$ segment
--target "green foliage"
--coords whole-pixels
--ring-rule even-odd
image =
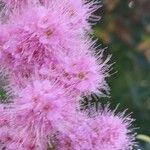
[[[2,89],[0,89],[0,98],[1,100],[5,99],[6,96],[4,90]]]
[[[0,88],[0,103],[7,103],[8,102],[8,98],[6,92],[3,88]]]
[[[138,134],[137,139],[142,140],[146,142],[150,143],[150,137],[146,135],[141,135],[143,134],[139,135]]]

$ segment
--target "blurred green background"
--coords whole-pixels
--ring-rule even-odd
[[[111,102],[112,107],[115,107],[120,102],[119,110],[129,109],[129,112],[133,112],[133,116],[136,120],[134,126],[140,128],[137,130],[138,134],[144,134],[150,136],[150,0],[102,0],[103,7],[96,12],[97,13],[102,16],[101,21],[93,27],[95,36],[98,38],[103,47],[108,47],[107,51],[112,54],[112,62],[116,62],[113,66],[113,72],[117,71],[109,80],[109,84],[111,88],[111,98],[106,100]],[[150,143],[140,140],[137,142],[140,142],[139,147],[142,150],[150,150]],[[5,101],[6,97],[4,90],[0,87],[0,99]]]
[[[119,109],[122,110],[128,108],[129,112],[133,112],[133,116],[136,120],[134,125],[140,129],[137,130],[138,134],[144,134],[150,136],[150,0],[102,0],[103,7],[96,12],[102,16],[102,17],[100,22],[94,26],[94,34],[99,40],[103,47],[108,47],[107,51],[112,54],[112,61],[116,62],[113,66],[113,72],[117,71],[109,80],[109,84],[111,88],[111,97],[109,100],[112,106],[116,107],[116,104],[120,103]],[[141,142],[139,139],[140,145],[141,150],[150,150],[150,144],[147,142]]]

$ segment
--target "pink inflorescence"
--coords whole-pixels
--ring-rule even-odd
[[[69,150],[73,149],[78,150],[76,149],[87,150],[131,150],[133,147],[134,139],[134,135],[132,135],[132,131],[130,129],[131,124],[133,121],[129,115],[127,116],[123,113],[118,114],[114,114],[116,113],[111,111],[106,106],[106,109],[101,111],[101,112],[96,118],[92,118],[84,120],[84,122],[80,120],[80,123],[76,124],[73,125],[69,133],[65,135],[66,134],[58,132],[58,136],[59,142],[57,143],[58,149],[65,150]]]
[[[109,72],[111,65],[108,64],[110,57],[103,59],[103,50],[97,50],[96,46],[96,42],[91,39],[92,30],[91,29],[92,24],[100,18],[92,13],[99,8],[100,4],[95,0],[90,1],[88,0],[3,0],[4,7],[0,13],[1,17],[0,26],[0,68],[6,68],[9,79],[10,89],[9,93],[14,93],[11,97],[11,103],[7,104],[0,104],[0,148],[8,150],[95,150],[132,150],[134,143],[134,136],[130,128],[132,121],[131,117],[109,111],[108,107],[100,112],[97,117],[88,117],[87,113],[81,113],[79,106],[79,102],[83,96],[88,96],[94,93],[99,96],[109,93],[109,88],[105,79],[109,76]]]

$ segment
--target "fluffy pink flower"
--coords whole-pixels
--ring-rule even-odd
[[[91,40],[87,40],[87,41],[82,40],[77,44],[79,45],[74,46],[74,51],[71,50],[71,49],[67,51],[60,49],[58,51],[54,51],[53,54],[53,59],[51,64],[47,59],[47,62],[39,69],[39,73],[43,76],[52,77],[50,78],[57,79],[61,85],[64,85],[64,88],[68,87],[72,89],[78,93],[80,95],[90,95],[91,93],[102,94],[104,90],[107,93],[109,93],[109,88],[106,82],[106,79],[109,75],[109,70],[111,66],[111,65],[107,64],[110,58],[109,56],[106,60],[103,60],[103,51],[99,49],[99,54],[94,54],[95,49],[91,44]]]
[[[130,125],[133,122],[131,118],[122,114],[115,115],[114,112],[109,111],[108,107],[95,118],[89,118],[78,111],[76,104],[82,96],[90,95],[92,93],[100,94],[104,91],[108,92],[109,89],[105,80],[109,75],[109,69],[111,65],[107,64],[109,57],[104,62],[102,58],[103,54],[101,50],[96,56],[94,53],[95,49],[95,41],[90,40],[87,33],[91,33],[91,21],[94,22],[100,18],[93,15],[93,12],[98,9],[97,1],[81,0],[4,0],[7,8],[3,10],[4,16],[0,25],[0,54],[1,64],[9,70],[11,77],[10,81],[14,86],[15,96],[12,103],[7,105],[1,104],[0,107],[0,147],[4,145],[7,150],[47,150],[48,148],[62,150],[131,150],[134,143],[134,135],[131,134]]]
[[[99,21],[100,17],[93,14],[93,12],[94,12],[100,7],[100,3],[96,1],[79,0],[73,1],[75,0],[55,0],[55,2],[52,0],[53,1],[45,0],[40,0],[41,4],[42,4],[47,7],[57,7],[54,9],[57,9],[60,13],[65,14],[67,15],[69,20],[70,20],[70,24],[73,30],[78,29],[83,34],[84,32],[82,31],[86,30],[90,31],[91,29],[91,23],[89,23],[89,20],[93,22]]]
[[[108,66],[104,63],[100,62],[102,64],[99,64],[95,57],[90,54],[86,53],[77,53],[79,54],[69,53],[71,54],[63,57],[61,58],[63,59],[59,59],[60,63],[59,66],[60,68],[58,69],[61,81],[68,87],[71,87],[79,92],[79,93],[87,95],[87,94],[96,93],[101,93],[103,89],[104,90],[108,90],[105,80],[106,75],[105,75],[107,67],[105,66]]]
[[[104,111],[98,116],[95,118],[80,120],[80,122],[76,124],[73,124],[71,129],[69,133],[67,134],[60,133],[55,137],[58,137],[58,141],[57,145],[59,150],[72,150],[70,149],[77,150],[132,150],[134,145],[135,145],[135,137],[133,133],[132,134],[131,124],[133,121],[130,116],[124,116],[124,114],[123,113],[114,115],[114,112],[108,111],[108,110],[107,106]]]
[[[107,150],[132,150],[133,148],[135,138],[133,132],[131,128],[131,124],[133,121],[133,120],[129,115],[127,116],[124,115],[124,113],[116,114],[116,116],[114,112],[108,110],[108,108],[107,106],[103,112],[96,118],[93,121],[92,120],[90,125],[92,130],[92,136],[91,140],[94,148],[94,150],[100,150],[98,149]]]
[[[72,126],[72,130],[67,134],[61,133],[56,134],[56,142],[54,142],[54,144],[56,148],[56,149],[61,150],[95,150],[92,147],[92,145],[90,139],[91,138],[90,135],[91,130],[90,129],[87,125],[83,125],[83,119],[82,121],[82,125],[80,124],[79,126],[79,122]],[[81,122],[80,119],[79,121]]]
[[[32,5],[24,9],[21,15],[15,13],[10,18],[7,25],[1,25],[6,30],[8,27],[8,32],[9,38],[2,44],[1,49],[1,61],[4,65],[10,69],[13,75],[12,79],[14,79],[17,84],[22,84],[33,75],[38,74],[38,70],[47,70],[47,78],[50,71],[50,79],[59,80],[61,84],[76,90],[81,94],[90,94],[94,92],[98,93],[98,91],[106,90],[107,92],[108,88],[104,78],[108,75],[106,70],[107,66],[106,63],[102,63],[102,60],[98,63],[95,56],[91,55],[89,52],[93,43],[91,40],[87,40],[82,32],[80,34],[80,28],[72,29],[71,20],[68,18],[67,13],[60,12],[55,8],[59,8],[60,4],[56,5],[57,1],[52,3],[51,9],[46,7],[37,5],[33,6]],[[77,4],[82,1],[78,1]],[[71,1],[73,4],[76,5]]]
[[[14,103],[4,107],[5,108],[0,108],[1,113],[0,122],[0,139],[6,146],[6,150],[11,150],[11,148],[16,149],[31,150],[29,149],[42,150],[46,150],[48,145],[50,135],[55,131],[64,132],[68,130],[70,125],[77,116],[76,111],[76,106],[72,103],[71,99],[72,97],[68,95],[59,87],[52,85],[49,81],[45,80],[46,81],[34,81],[33,84],[27,86],[24,90],[20,91],[19,97],[14,101]]]
[[[70,125],[69,130],[61,131],[55,132],[52,137],[52,146],[57,150],[94,150],[92,146],[91,139],[91,133],[92,131],[88,123],[89,121],[89,119],[85,116],[79,113],[78,114],[77,118],[75,118],[72,122],[71,127]]]
[[[9,9],[19,9],[17,8],[21,9],[21,8],[26,6],[26,5],[34,2],[38,2],[38,0],[2,0],[2,2],[4,2],[8,10]]]
[[[18,76],[23,78],[29,78],[31,74],[34,74],[34,71],[39,69],[37,68],[44,64],[45,64],[48,59],[48,63],[52,63],[52,57],[57,57],[57,55],[52,55],[53,52],[60,49],[65,51],[69,50],[74,51],[74,46],[80,39],[77,34],[76,30],[71,30],[66,16],[60,13],[54,9],[49,9],[42,6],[34,6],[27,8],[19,15],[15,13],[9,18],[7,25],[1,25],[2,29],[6,31],[5,35],[1,35],[2,42],[0,41],[1,48],[0,56],[2,64],[9,68],[13,72],[14,76]],[[8,35],[6,38],[6,34]]]
[[[3,48],[4,44],[8,41],[9,37],[9,32],[8,34],[7,29],[2,26],[0,28],[0,34],[1,32],[0,37],[0,52]]]

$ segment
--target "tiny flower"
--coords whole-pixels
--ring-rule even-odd
[[[14,75],[19,77],[20,82],[24,82],[23,80],[30,78],[34,71],[39,69],[40,66],[45,64],[48,59],[50,64],[52,61],[52,56],[57,57],[57,55],[52,55],[52,52],[58,49],[67,49],[71,47],[71,46],[75,45],[77,36],[75,31],[70,29],[67,18],[62,14],[55,10],[48,9],[42,6],[38,6],[34,5],[33,9],[27,8],[21,13],[19,15],[15,13],[11,16],[10,15],[10,20],[8,20],[7,24],[1,25],[2,29],[10,36],[6,40],[6,36],[2,34],[0,38],[1,39],[0,43],[0,47],[1,51],[0,50],[1,63],[7,67]]]
[[[104,91],[108,92],[110,90],[109,89],[105,80],[108,75],[107,70],[108,70],[107,65],[105,62],[103,64],[102,60],[98,60],[101,62],[98,62],[96,58],[92,54],[88,53],[85,52],[87,51],[84,51],[79,53],[73,52],[75,53],[71,52],[70,54],[66,55],[61,55],[59,59],[59,53],[58,56],[59,60],[55,70],[58,72],[59,76],[58,80],[60,80],[62,84],[68,86],[77,91],[82,95],[88,95],[92,93],[101,94],[103,90]]]
[[[88,124],[88,120],[85,116],[83,117],[79,112],[78,116],[79,117],[73,120],[72,124],[67,132],[56,132],[54,137],[53,140],[53,146],[57,148],[55,149],[62,150],[94,150],[92,146],[91,139],[91,129],[89,125]]]
[[[132,150],[134,145],[135,145],[135,135],[132,133],[131,124],[134,120],[129,116],[124,116],[124,113],[118,114],[115,115],[114,112],[108,110],[107,106],[104,111],[103,111],[96,117],[87,119],[85,118],[82,120],[79,119],[78,123],[74,123],[70,129],[70,132],[65,132],[68,134],[60,133],[55,137],[58,137],[58,143],[56,143],[56,148],[58,145],[58,149],[63,150],[67,149],[80,150],[128,150]]]
[[[71,102],[71,96],[63,91],[60,87],[55,86],[47,80],[42,81],[35,81],[30,85],[28,84],[26,88],[19,91],[19,97],[14,100],[14,103],[7,105],[8,106],[1,105],[0,112],[1,110],[0,121],[0,137],[1,141],[5,144],[7,149],[9,150],[13,147],[15,149],[31,149],[31,147],[37,150],[42,150],[40,149],[46,150],[48,143],[49,136],[55,131],[57,130],[61,132],[69,129],[71,122],[75,119],[76,115],[75,105]]]
[[[33,1],[27,0],[2,0],[2,2],[4,2],[8,10],[9,9],[20,9],[27,6],[27,4],[34,3],[35,1],[35,3],[39,1],[37,0],[31,0]]]
[[[40,0],[42,5],[50,7],[54,8],[52,7],[58,6],[54,9],[56,9],[63,14],[65,14],[68,18],[69,21],[70,19],[70,25],[73,30],[74,30],[78,29],[82,35],[83,34],[85,30],[91,31],[91,23],[90,25],[89,20],[93,22],[99,21],[100,17],[93,14],[100,6],[100,3],[94,0],[90,2],[81,0],[75,0],[77,1],[71,0],[61,0],[61,2],[60,4],[60,0],[55,0],[55,4],[53,1],[44,0]]]
[[[9,33],[8,33],[6,28],[4,28],[1,24],[0,26],[0,34],[1,32],[0,37],[0,52],[2,50],[6,42],[8,41],[9,37]],[[1,57],[1,56],[0,55],[0,57]]]
[[[127,116],[124,115],[124,113],[116,114],[108,109],[108,107],[106,107],[97,118],[96,118],[92,121],[91,121],[92,137],[91,141],[95,150],[100,150],[98,149],[107,150],[132,150],[135,143],[135,137],[132,130],[131,125],[133,121],[133,120],[129,115]]]

